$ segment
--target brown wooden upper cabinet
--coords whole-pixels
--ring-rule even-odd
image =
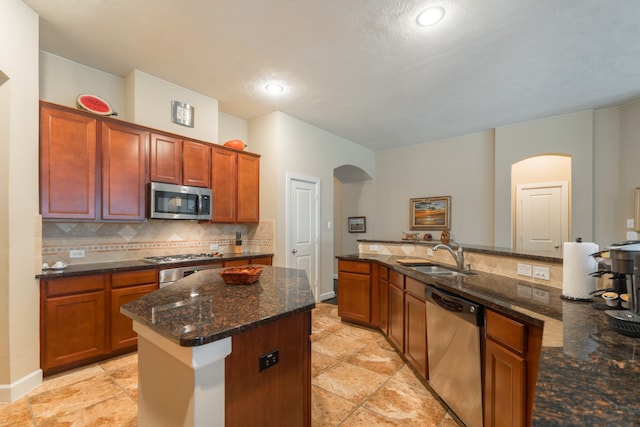
[[[147,179],[147,154],[148,132],[122,122],[112,121],[73,109],[42,102],[41,106],[40,127],[40,203],[42,217],[47,219],[98,220],[117,220],[136,221],[145,219],[145,186]]]
[[[156,133],[152,133],[150,147],[150,180],[154,182],[161,182],[210,188],[211,178],[210,166],[211,158],[211,149],[210,145]]]
[[[159,182],[170,183],[179,185],[182,184],[182,170],[183,166],[182,157],[182,139],[156,133],[152,133],[150,139],[150,180],[154,182]]]
[[[241,223],[259,223],[259,170],[260,156],[250,153],[241,152],[220,147],[213,146],[211,153],[211,178],[211,183],[213,191],[212,216],[212,222]]]

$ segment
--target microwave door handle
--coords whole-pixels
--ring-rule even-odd
[[[197,205],[197,214],[198,216],[202,215],[202,195],[200,194],[198,194]]]

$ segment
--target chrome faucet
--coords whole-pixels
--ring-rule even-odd
[[[436,251],[442,248],[446,249],[453,257],[456,262],[457,269],[464,270],[464,254],[462,246],[458,242],[454,242],[457,246],[457,254],[449,245],[443,244],[438,244],[433,247],[433,251]]]

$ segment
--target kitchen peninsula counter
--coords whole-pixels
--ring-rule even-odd
[[[134,329],[138,334],[138,363],[139,381],[138,426],[235,426],[263,424],[311,426],[311,311],[316,305],[305,271],[264,265],[259,281],[246,285],[226,285],[219,274],[222,269],[203,270],[179,280],[175,283],[123,305],[120,311],[133,320]]]
[[[478,271],[466,276],[446,277],[429,276],[397,263],[398,259],[405,257],[361,253],[336,257],[342,260],[377,262],[424,283],[433,284],[442,289],[479,303],[491,309],[527,323],[544,327],[537,381],[535,387],[533,426],[583,426],[587,425],[628,426],[640,426],[640,396],[637,392],[637,383],[640,376],[640,338],[631,338],[620,334],[611,329],[603,310],[594,307],[594,303],[570,301],[560,298],[561,289]],[[518,284],[549,291],[549,302],[545,303],[522,297],[518,294]]]

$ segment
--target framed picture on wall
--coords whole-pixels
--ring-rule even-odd
[[[450,230],[450,216],[451,196],[443,196],[441,197],[416,198],[410,199],[410,228],[416,230]]]
[[[365,233],[366,231],[366,217],[348,217],[348,232],[351,233]]]

